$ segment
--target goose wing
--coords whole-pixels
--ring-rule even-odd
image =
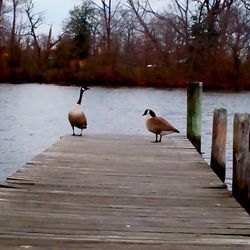
[[[83,128],[87,128],[87,119],[84,113],[82,111],[82,124]]]
[[[157,125],[161,130],[162,131],[171,131],[179,133],[179,131],[168,122],[168,121],[161,117],[156,117],[152,119],[155,119],[155,122]]]

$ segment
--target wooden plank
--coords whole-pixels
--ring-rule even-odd
[[[249,216],[201,157],[188,140],[182,136],[169,136],[160,144],[154,144],[150,142],[151,138],[146,136],[118,135],[85,135],[81,137],[65,136],[54,145],[37,156],[5,181],[0,189],[0,246],[4,249],[107,249],[218,249],[250,249],[250,223]]]

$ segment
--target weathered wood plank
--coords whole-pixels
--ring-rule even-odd
[[[85,135],[81,137],[65,136],[54,145],[33,159],[5,181],[0,189],[0,246],[4,249],[111,249],[216,249],[250,249],[250,223],[249,216],[203,160],[188,140],[182,136],[170,136],[160,144],[152,144],[148,136],[100,135]]]

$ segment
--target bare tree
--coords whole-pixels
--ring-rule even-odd
[[[18,66],[18,65],[20,61],[19,51],[20,51],[19,45],[17,39],[17,20],[18,12],[20,11],[19,7],[23,4],[25,0],[7,0],[11,3],[12,9],[12,24],[10,36],[10,42],[9,46],[10,50],[10,61],[9,59],[10,66],[14,67]]]
[[[3,11],[3,0],[0,0],[0,48],[1,46],[1,41],[3,30],[2,32],[3,28],[3,16],[2,11],[3,13],[2,9]]]
[[[41,44],[43,44],[43,48],[42,46],[44,52],[43,55],[43,61],[46,62],[47,62],[53,48],[54,46],[55,48],[56,44],[58,44],[62,38],[64,34],[65,33],[61,33],[57,38],[58,39],[53,39],[52,36],[52,27],[50,27],[48,34],[49,35],[44,35],[43,37],[43,41],[45,41]]]
[[[170,18],[168,17],[164,17],[153,10],[148,0],[138,0],[140,1],[127,0],[127,2],[134,13],[137,19],[143,30],[144,36],[151,41],[153,46],[154,56],[158,56],[160,58],[161,64],[168,66],[170,62],[170,54],[171,52],[169,44],[168,33],[169,22]],[[160,31],[157,27],[162,27],[163,22],[165,23],[164,32]]]
[[[146,36],[151,40],[155,47],[159,52],[162,52],[162,47],[158,40],[150,29],[145,19],[146,14],[149,13],[148,9],[149,7],[151,11],[153,9],[151,8],[148,0],[145,1],[144,4],[139,1],[138,0],[135,4],[133,0],[127,0],[128,3],[134,12],[140,24],[143,28]]]
[[[249,0],[241,0],[243,4],[244,4],[246,9],[250,10],[250,4]]]
[[[107,50],[109,51],[111,47],[111,28],[112,30],[111,24],[112,10],[111,5],[112,1],[110,0],[107,1],[103,0],[102,1],[102,7],[101,9],[103,13],[104,21],[105,33],[107,45]]]
[[[100,38],[104,44],[106,51],[111,52],[112,44],[112,42],[114,38],[116,32],[115,31],[122,17],[118,16],[119,12],[118,12],[121,5],[121,1],[117,1],[115,4],[113,0],[101,0],[101,4],[98,4],[94,1],[91,2],[93,6],[95,6],[91,22],[92,29],[96,35],[100,37]]]
[[[249,52],[250,46],[250,12],[248,9],[238,5],[237,8],[235,5],[233,9],[232,8],[231,17],[231,21],[228,28],[227,38],[227,44],[229,47],[233,60],[234,67],[237,75],[239,73],[241,64],[247,57]]]
[[[12,5],[13,18],[12,21],[11,38],[10,40],[12,45],[14,45],[16,41],[16,28],[17,16],[19,4],[20,6],[23,2],[23,0],[10,0],[10,1]]]
[[[120,46],[126,56],[126,59],[131,53],[133,59],[134,58],[135,60],[135,53],[133,53],[136,41],[138,37],[139,24],[140,23],[136,22],[136,16],[135,16],[133,11],[129,11],[126,9],[124,9],[122,14],[123,18],[121,23],[119,29],[121,33],[120,39],[121,43]],[[129,63],[130,61],[131,60],[127,61]]]
[[[10,42],[11,40],[11,47],[14,47],[16,39],[16,25],[17,11],[17,7],[19,3],[19,0],[12,0],[13,8],[13,18],[12,22],[11,37]]]
[[[2,14],[3,3],[3,0],[0,0],[0,18]]]
[[[32,37],[37,56],[37,60],[38,68],[41,68],[41,49],[39,43],[38,36],[36,33],[38,27],[42,24],[43,20],[41,13],[34,13],[34,5],[33,0],[27,0],[25,3],[24,8],[23,8],[27,16],[29,24],[28,26],[29,28],[29,33]]]
[[[39,35],[43,38],[41,39],[37,33],[37,30],[42,24],[44,20],[42,13],[35,13],[34,10],[34,5],[33,0],[26,0],[26,2],[24,6],[24,10],[27,16],[29,24],[28,26],[29,30],[29,34],[33,39],[33,43],[36,51],[37,59],[37,65],[39,69],[42,69],[47,61],[52,49],[60,40],[63,35],[63,34],[59,35],[57,39],[53,40],[52,35],[52,27],[49,28],[48,35]]]

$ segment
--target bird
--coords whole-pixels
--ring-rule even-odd
[[[153,110],[149,110],[151,109],[146,109],[144,113],[143,112],[143,116],[146,115],[146,126],[148,130],[156,135],[156,140],[154,141],[155,143],[160,142],[161,142],[162,136],[165,135],[173,133],[181,133],[167,121],[163,118],[161,117],[157,117]],[[158,135],[160,136],[159,141],[158,139]]]
[[[89,88],[85,86],[80,88],[80,94],[78,102],[75,104],[68,114],[68,119],[71,125],[73,132],[73,137],[75,134],[74,127],[81,129],[80,137],[81,135],[82,137],[82,131],[87,128],[87,120],[85,115],[81,109],[81,105],[83,93],[87,90],[89,90]]]

